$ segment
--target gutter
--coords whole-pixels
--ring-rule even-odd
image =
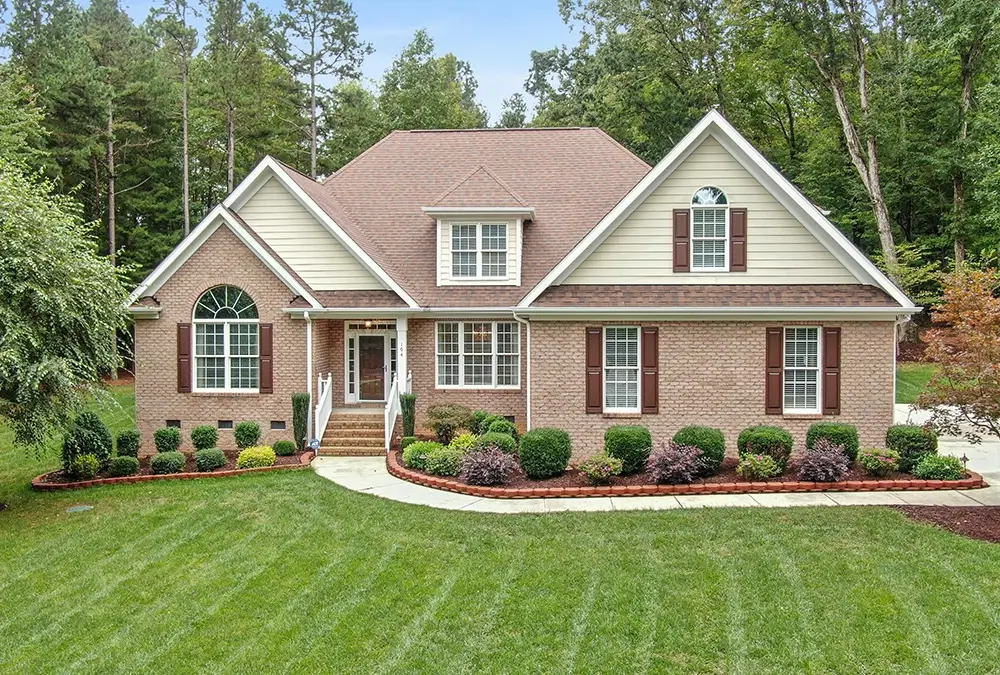
[[[526,395],[526,431],[530,431],[532,427],[531,424],[531,325],[530,321],[523,319],[514,310],[513,317],[519,324],[526,326],[526,381],[525,385]]]

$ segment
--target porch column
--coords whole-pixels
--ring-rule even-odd
[[[307,391],[309,395],[309,402],[307,414],[307,433],[306,444],[313,438],[313,413],[315,402],[313,395],[313,327],[311,318],[308,312],[304,312],[304,319],[306,323],[306,353]]]
[[[407,345],[408,319],[405,317],[399,317],[396,321],[397,343],[397,376],[399,383],[399,393],[411,393],[406,388],[407,375],[408,371]]]

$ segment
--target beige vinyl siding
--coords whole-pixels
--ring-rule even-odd
[[[438,243],[439,249],[438,286],[459,285],[520,285],[519,262],[521,227],[521,220],[513,219],[482,217],[438,219]],[[472,279],[452,277],[452,264],[451,239],[452,223],[478,223],[476,222],[495,223],[507,222],[507,277],[503,278]]]
[[[281,257],[315,290],[371,290],[382,289],[383,285],[363,267],[361,263],[275,179],[271,177],[242,207],[238,213],[264,240]]]
[[[710,135],[687,158],[563,283],[568,284],[833,284],[858,283],[857,279],[732,156]],[[679,208],[688,208],[694,192],[705,185],[713,185],[725,191],[731,207],[748,208],[747,271],[735,273],[672,273],[672,210]]]

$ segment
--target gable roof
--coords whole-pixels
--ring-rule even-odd
[[[528,206],[525,202],[501,180],[484,166],[479,166],[452,186],[439,198],[433,202],[432,206],[479,207],[485,208],[494,207],[509,207]]]
[[[587,234],[521,300],[519,307],[528,307],[550,287],[561,283],[670,175],[707,136],[711,135],[787,210],[803,224],[861,283],[873,285],[883,290],[903,308],[914,308],[912,301],[862,253],[789,181],[776,170],[720,113],[713,109],[707,113],[691,131]]]

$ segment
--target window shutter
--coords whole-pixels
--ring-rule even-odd
[[[840,415],[841,346],[841,327],[824,327],[823,332],[823,382],[822,386],[823,406],[823,413],[829,415]]]
[[[690,211],[686,209],[674,209],[673,214],[673,269],[674,273],[690,272]]]
[[[192,342],[191,331],[192,327],[190,323],[177,323],[177,391],[180,393],[190,393],[192,390],[192,369],[191,354]]]
[[[730,212],[730,272],[747,272],[747,208],[732,208]]]
[[[259,392],[263,394],[269,394],[273,393],[273,326],[269,323],[260,323],[260,333],[259,358],[260,361],[259,378]]]
[[[783,410],[783,336],[784,330],[780,327],[767,327],[766,332],[766,368],[765,401],[766,414],[782,414]]]
[[[598,327],[587,327],[586,332],[586,410],[587,414],[601,413],[603,409],[602,398],[602,374],[603,350],[602,329]]]
[[[642,361],[642,414],[658,414],[658,392],[659,384],[658,361],[658,327],[644,327],[641,329],[642,335],[641,349]]]

